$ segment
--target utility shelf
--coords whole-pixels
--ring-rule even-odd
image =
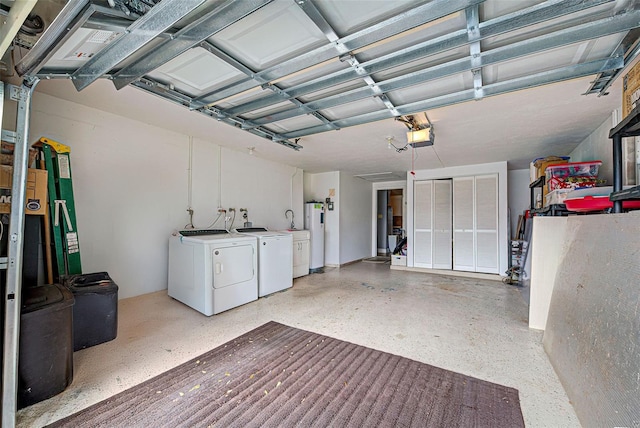
[[[551,204],[553,205],[548,205],[542,208],[536,209],[531,209],[530,211],[532,215],[551,216],[565,216],[571,214],[571,212],[567,210],[565,204]]]
[[[640,186],[636,186],[631,188],[630,188],[611,193],[610,200],[615,202],[616,201],[635,200],[640,199]]]
[[[620,213],[623,211],[622,202],[626,200],[640,199],[640,186],[622,190],[622,138],[640,136],[640,105],[631,111],[619,124],[610,130],[609,136],[613,141],[613,191],[610,196],[610,200],[613,201],[613,213]]]

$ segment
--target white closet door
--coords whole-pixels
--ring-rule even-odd
[[[452,269],[452,180],[448,179],[444,180],[434,180],[433,195],[433,211],[434,215],[433,222],[433,268],[438,269]]]
[[[414,187],[414,266],[419,267],[432,268],[432,256],[433,218],[432,211],[433,181],[415,181]]]
[[[497,174],[482,176],[475,176],[476,225],[476,233],[475,237],[476,243],[476,271],[486,273],[499,273],[499,263],[498,256],[499,252],[498,237],[498,178]]]
[[[476,194],[474,177],[453,178],[453,270],[476,271],[475,260],[475,205],[474,198]]]

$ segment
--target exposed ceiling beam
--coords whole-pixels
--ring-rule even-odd
[[[213,108],[204,108],[206,109],[195,110],[205,115],[253,134],[295,150],[303,148],[295,142],[290,141],[276,133],[265,128],[257,126],[249,121],[236,118],[231,118],[226,116],[221,112]],[[188,95],[183,94],[170,87],[166,86],[147,78],[142,78],[132,83],[132,86],[184,107],[188,106],[191,99]]]
[[[590,86],[586,93],[587,94],[597,93],[599,96],[606,95],[609,87],[622,72],[627,65],[631,64],[640,53],[640,28],[636,28],[628,33],[616,48],[612,52],[610,57],[615,57],[620,56],[624,57],[625,66],[623,68],[602,73],[599,74]]]
[[[485,0],[434,0],[426,4],[419,6],[379,23],[340,39],[334,42],[312,50],[272,67],[266,69],[256,74],[260,80],[247,79],[204,95],[195,99],[193,108],[197,108],[217,102],[262,85],[264,81],[272,81],[321,63],[337,57],[334,44],[340,44],[346,52],[353,51],[392,36],[459,11],[471,5],[481,3]]]
[[[298,1],[298,4],[305,13],[325,35],[329,41],[336,50],[340,60],[349,64],[352,69],[357,73],[359,73],[373,96],[377,97],[394,115],[399,115],[393,104],[385,94],[381,91],[373,77],[359,72],[360,68],[360,62],[354,53],[346,52],[344,45],[339,42],[339,36],[315,5],[312,0]],[[298,100],[294,103],[304,110],[304,104]]]
[[[625,31],[640,25],[640,10],[639,10],[572,27],[479,53],[476,57],[467,57],[451,61],[384,81],[378,82],[379,89],[386,93],[434,80],[460,72],[472,72],[479,67],[495,64],[532,54]],[[355,89],[309,102],[305,104],[306,111],[318,111],[366,98],[370,96],[370,91],[365,87]],[[252,119],[253,123],[260,125],[264,125],[298,116],[304,113],[294,108]],[[477,86],[474,80],[474,88],[477,97]]]
[[[359,70],[351,69],[342,70],[287,88],[286,93],[292,97],[296,97],[324,89],[362,77],[362,73],[369,75],[451,49],[463,46],[470,43],[467,30],[463,29],[406,48],[362,63]],[[545,2],[517,12],[501,16],[479,24],[480,39],[488,38],[560,17],[567,14],[573,13],[605,3],[612,0],[556,0]],[[262,108],[278,102],[285,101],[280,93],[235,106],[226,112],[232,115],[237,115]]]
[[[485,97],[502,94],[548,84],[587,76],[599,73],[603,71],[620,68],[623,64],[623,58],[606,58],[599,60],[569,66],[491,84],[484,86]],[[402,115],[406,115],[473,100],[475,95],[474,88],[396,107]],[[370,122],[392,118],[387,109],[339,120],[333,121],[334,125],[341,128],[365,124]],[[282,138],[294,139],[331,130],[325,125],[321,125],[282,134]]]

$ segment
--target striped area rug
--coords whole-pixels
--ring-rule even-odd
[[[428,365],[398,356],[273,322],[269,322],[192,360],[51,425],[55,427],[355,427],[524,427],[517,390]]]

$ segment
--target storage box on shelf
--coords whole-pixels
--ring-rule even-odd
[[[545,201],[544,207],[545,206],[560,204],[564,204],[565,200],[574,189],[556,189],[546,194]]]
[[[589,187],[595,187],[599,182],[598,177],[598,171],[602,161],[590,161],[588,162],[580,162],[561,164],[548,165],[545,171],[545,180],[548,187],[548,191],[552,191],[558,189],[569,189]]]
[[[565,201],[568,211],[585,213],[588,212],[597,212],[610,210],[613,206],[613,202],[609,199],[613,189],[612,185],[592,188],[578,189],[569,193]],[[636,200],[623,201],[623,209],[640,209],[640,201]],[[624,190],[631,188],[631,186],[625,186]]]
[[[640,100],[640,62],[633,66],[623,78],[623,89],[622,112],[622,117],[625,118],[639,105],[638,101]]]

